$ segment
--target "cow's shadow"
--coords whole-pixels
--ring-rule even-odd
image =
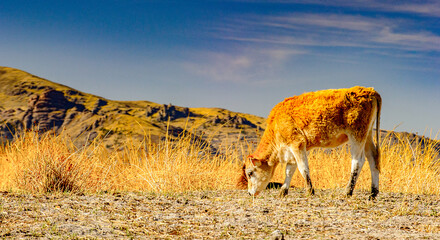
[[[266,189],[280,189],[282,186],[282,184],[277,182],[271,182],[267,185]]]

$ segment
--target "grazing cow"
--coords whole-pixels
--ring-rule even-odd
[[[277,163],[286,163],[285,180],[281,188],[280,196],[287,195],[292,177],[297,167],[306,182],[308,193],[315,194],[311,182],[306,151],[316,147],[324,147],[331,148],[350,141],[352,158],[351,175],[346,191],[347,196],[351,196],[366,157],[369,163],[371,172],[371,192],[370,199],[374,199],[379,191],[379,147],[373,143],[373,125],[376,120],[376,138],[379,143],[381,96],[373,88],[357,87],[347,89],[325,90],[307,93],[289,98],[278,104],[273,108],[267,120],[267,127],[255,152],[247,157],[244,163],[239,183],[243,188],[247,183],[249,194],[254,195],[265,189],[273,175]]]

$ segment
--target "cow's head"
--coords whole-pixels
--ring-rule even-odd
[[[243,174],[247,181],[249,195],[250,194],[254,196],[258,195],[261,191],[265,189],[269,183],[272,177],[274,172],[275,166],[268,164],[268,161],[264,160],[260,160],[255,158],[251,155],[250,155],[245,162],[243,169]]]

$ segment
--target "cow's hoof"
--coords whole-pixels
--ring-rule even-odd
[[[351,197],[353,194],[353,190],[348,188],[346,190],[345,196],[346,194],[346,197]]]
[[[281,188],[279,195],[280,198],[285,198],[283,197],[287,196],[288,192],[288,189],[286,188]]]
[[[375,200],[379,192],[380,191],[376,188],[372,188],[371,193],[369,197],[369,200]]]
[[[369,199],[370,200],[376,200],[377,194],[379,193],[374,192],[370,194]]]

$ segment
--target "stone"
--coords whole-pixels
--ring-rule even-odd
[[[30,129],[34,126],[38,126],[40,131],[45,131],[53,129],[58,130],[63,124],[67,117],[68,122],[74,117],[73,112],[70,112],[66,117],[67,110],[75,108],[75,106],[77,110],[85,109],[83,105],[76,104],[67,100],[63,92],[52,89],[44,92],[40,95],[36,95],[32,96],[29,100],[28,106],[29,106],[28,110],[25,112],[22,120],[25,128]]]
[[[277,230],[271,233],[271,238],[269,239],[274,240],[284,240],[285,238],[284,239],[284,234],[279,230]]]

